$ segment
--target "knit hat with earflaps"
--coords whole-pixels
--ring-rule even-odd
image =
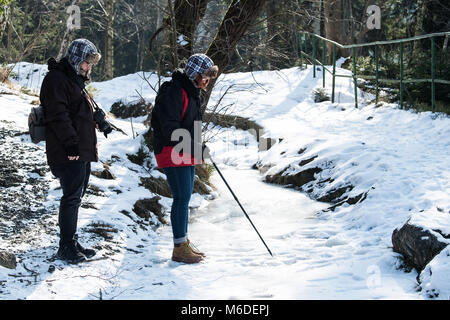
[[[70,45],[67,52],[66,57],[71,65],[72,65],[77,73],[78,75],[80,72],[80,66],[83,61],[93,64],[97,64],[101,58],[101,54],[98,51],[96,47],[93,43],[86,39],[75,39]]]
[[[218,72],[218,68],[208,56],[204,54],[193,54],[188,60],[184,69],[185,73],[189,78],[192,82],[198,75],[202,75],[211,78],[215,78]]]

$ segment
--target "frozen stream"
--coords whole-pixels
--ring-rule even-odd
[[[196,245],[207,254],[207,259],[199,265],[183,265],[169,261],[171,242],[171,230],[169,225],[160,229],[161,235],[159,242],[161,259],[165,261],[175,279],[175,292],[168,292],[168,298],[183,299],[351,299],[391,298],[398,299],[419,298],[408,293],[415,282],[410,275],[406,275],[404,280],[398,278],[402,273],[389,266],[378,266],[380,256],[380,248],[362,244],[358,245],[354,242],[338,235],[344,229],[334,221],[320,218],[320,209],[327,208],[326,204],[315,202],[300,192],[262,182],[259,171],[222,166],[221,171],[274,255],[272,258],[217,173],[213,175],[212,182],[218,189],[219,197],[208,205],[191,213],[189,236]],[[387,272],[393,272],[397,278],[393,280]]]

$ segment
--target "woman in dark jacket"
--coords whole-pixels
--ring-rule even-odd
[[[158,167],[162,169],[166,176],[172,192],[173,200],[170,215],[174,241],[174,247],[172,255],[172,261],[188,263],[196,263],[201,261],[205,255],[194,248],[187,237],[189,203],[193,189],[195,172],[195,165],[203,163],[203,154],[208,153],[201,141],[202,116],[201,111],[202,100],[200,95],[201,91],[206,89],[210,79],[217,76],[218,68],[209,57],[203,54],[195,54],[189,58],[184,70],[176,70],[172,75],[172,80],[164,83],[158,92],[152,114],[153,144]]]
[[[48,72],[43,81],[40,93],[40,101],[43,106],[46,119],[46,149],[47,161],[53,174],[59,179],[63,193],[60,203],[59,214],[60,239],[57,257],[70,263],[77,263],[85,260],[95,255],[95,250],[84,248],[78,242],[76,232],[79,206],[89,181],[90,171],[90,162],[98,161],[96,129],[96,124],[93,118],[93,110],[91,104],[82,93],[85,83],[89,78],[91,67],[98,62],[101,57],[96,48],[91,42],[85,39],[77,39],[71,43],[66,56],[59,61],[52,58],[48,60]]]

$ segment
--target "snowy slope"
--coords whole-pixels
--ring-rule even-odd
[[[416,224],[450,233],[450,147],[450,118],[427,113],[415,114],[386,104],[379,109],[368,103],[372,97],[359,91],[360,110],[353,107],[353,86],[349,79],[337,78],[337,102],[314,103],[312,91],[322,85],[321,71],[314,80],[311,68],[222,75],[212,95],[210,106],[232,85],[222,104],[231,106],[229,112],[252,119],[264,127],[267,136],[281,141],[268,151],[260,152],[253,136],[240,130],[224,129],[210,140],[212,155],[274,254],[271,258],[216,173],[213,178],[218,198],[209,202],[199,195],[193,196],[190,229],[190,237],[209,257],[200,264],[193,267],[170,262],[171,238],[170,225],[156,230],[133,214],[123,216],[122,209],[130,212],[135,200],[154,196],[138,184],[140,175],[164,176],[157,171],[148,172],[128,161],[126,155],[138,151],[141,137],[132,140],[130,121],[113,119],[114,123],[127,132],[128,136],[115,133],[106,139],[99,134],[100,159],[105,163],[118,156],[110,166],[116,180],[105,180],[93,177],[90,182],[102,190],[104,197],[90,196],[97,209],[80,209],[80,235],[87,244],[101,248],[98,255],[109,258],[77,266],[66,266],[53,262],[58,267],[54,273],[47,272],[49,264],[44,259],[56,251],[56,234],[44,236],[36,249],[36,243],[13,248],[22,261],[15,271],[0,269],[1,299],[97,299],[101,290],[103,298],[136,299],[428,299],[427,290],[435,289],[440,293],[437,299],[449,299],[450,293],[448,248],[444,250],[426,267],[431,269],[422,278],[424,291],[418,292],[417,272],[407,273],[399,269],[400,259],[392,250],[391,233],[411,218]],[[369,190],[366,200],[353,206],[344,205],[331,212],[321,211],[328,205],[316,202],[300,192],[262,182],[262,175],[250,169],[257,161],[271,168],[266,174],[279,172],[289,166],[294,173],[297,161],[319,155],[309,166],[333,162],[333,170],[320,173],[334,178],[330,188],[349,183],[355,186],[354,194]],[[92,84],[96,99],[107,111],[116,100],[132,101],[141,95],[150,102],[156,94],[142,78],[141,73]],[[0,120],[14,121],[24,131],[31,98],[27,96],[0,95]],[[38,89],[46,67],[22,63],[15,67],[18,84]],[[112,241],[86,237],[85,229],[94,222],[106,223],[117,230]],[[51,174],[46,174],[51,186],[46,206],[56,205],[61,192]],[[35,281],[26,285],[8,274],[28,274],[27,268],[38,273]],[[134,131],[144,132],[143,118],[133,119]],[[168,211],[171,200],[163,197],[161,202]],[[326,92],[330,93],[331,79],[327,76]],[[16,137],[28,144],[27,136]],[[151,84],[158,80],[148,74]],[[35,75],[27,78],[25,69]],[[99,162],[93,169],[103,169]],[[340,74],[349,72],[339,68]]]

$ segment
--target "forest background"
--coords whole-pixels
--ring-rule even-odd
[[[103,57],[98,67],[93,69],[93,80],[100,81],[140,71],[153,71],[165,76],[177,67],[181,67],[192,53],[203,52],[210,55],[223,73],[281,69],[300,65],[299,46],[299,32],[308,31],[343,44],[352,44],[413,37],[419,35],[450,31],[450,0],[312,0],[115,0],[0,0],[0,62],[5,66],[10,66],[22,61],[44,64],[52,56],[60,58],[64,55],[70,42],[77,38],[88,38],[98,47]],[[431,50],[430,38],[406,43],[404,64],[405,78],[430,78]],[[395,79],[399,73],[399,55],[398,44],[380,47],[380,76]],[[450,50],[447,37],[435,37],[436,61],[436,78],[450,80]],[[424,109],[429,108],[431,91],[429,83],[406,85],[409,107]],[[362,47],[357,50],[357,74],[373,74],[375,67],[373,47]],[[450,97],[449,85],[437,83],[436,88],[437,109],[449,113]],[[370,28],[368,22],[371,13],[368,8],[374,5],[380,8],[380,28]],[[390,83],[386,90],[392,89],[390,100],[398,99],[398,86]],[[351,57],[351,50],[338,49],[338,56]],[[329,47],[325,54],[328,65],[332,62],[331,51]],[[4,71],[0,81],[7,79],[8,71]],[[322,48],[318,48],[317,55],[322,58]]]

